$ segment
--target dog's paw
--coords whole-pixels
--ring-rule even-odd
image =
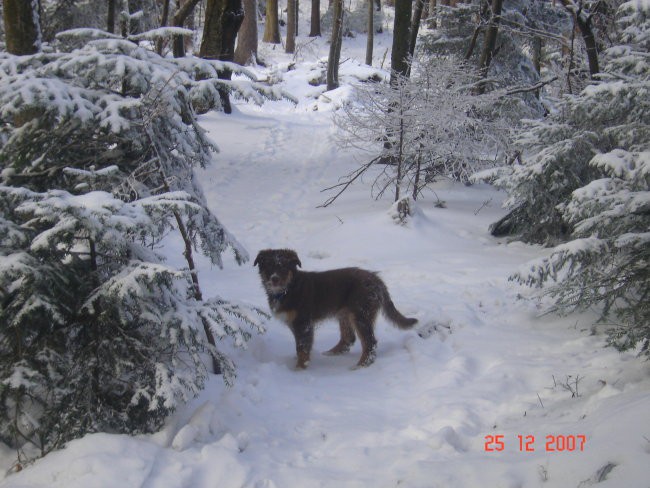
[[[309,361],[305,361],[307,362],[299,362],[294,366],[294,370],[297,371],[303,371],[307,369],[309,364]]]
[[[440,339],[444,341],[452,332],[451,327],[451,322],[443,323],[434,321],[430,321],[423,324],[416,329],[417,333],[421,338],[426,339],[430,337],[435,334],[439,336]]]

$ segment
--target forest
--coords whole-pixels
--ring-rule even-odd
[[[328,0],[4,0],[0,8],[0,235],[0,486],[91,486],[139,486],[448,486],[642,486],[650,434],[646,427],[650,387],[650,1],[644,0]],[[304,373],[293,371],[290,334],[269,311],[250,258],[267,247],[297,248],[306,269],[358,266],[379,271],[420,327],[410,335],[378,325],[379,363],[358,372],[320,357]],[[337,325],[323,324],[317,334],[335,338]],[[616,456],[607,449],[612,439],[622,448]]]

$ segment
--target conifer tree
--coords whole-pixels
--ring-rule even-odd
[[[619,44],[605,51],[603,74],[577,96],[567,96],[556,113],[544,120],[533,123],[521,135],[522,149],[531,154],[522,164],[500,170],[496,182],[510,192],[509,206],[513,209],[497,230],[514,232],[528,242],[559,243],[550,257],[539,261],[515,276],[518,281],[539,287],[554,298],[557,309],[562,312],[598,306],[602,321],[615,325],[610,328],[611,344],[624,349],[640,344],[646,353],[650,352],[650,309],[648,305],[650,240],[650,99],[647,94],[650,83],[650,66],[647,55],[650,45],[650,8],[647,3],[632,1],[622,5],[618,12]]]
[[[203,361],[211,356],[219,363],[227,383],[233,381],[234,364],[206,340],[205,332],[243,347],[253,328],[261,331],[262,321],[258,311],[217,297],[204,299],[197,291],[196,271],[188,258],[188,269],[173,269],[156,250],[171,232],[181,231],[191,249],[198,248],[219,267],[224,251],[231,249],[238,263],[247,260],[247,253],[208,208],[194,170],[211,163],[216,146],[207,137],[195,118],[194,104],[218,106],[220,87],[258,102],[281,94],[251,83],[233,84],[216,78],[223,62],[195,59],[168,59],[138,45],[138,41],[150,47],[158,36],[179,33],[163,29],[134,36],[129,41],[99,30],[81,29],[59,35],[59,50],[27,56],[0,55],[0,439],[18,450],[20,459],[47,452],[72,438],[95,431],[150,432],[160,427],[168,414],[202,387],[207,371]]]

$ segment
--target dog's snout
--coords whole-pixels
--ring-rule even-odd
[[[273,285],[277,285],[279,283],[280,279],[280,278],[277,274],[273,274],[270,276],[270,280]]]

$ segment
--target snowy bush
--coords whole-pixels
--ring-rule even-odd
[[[555,297],[558,308],[563,311],[596,306],[600,307],[603,321],[612,321],[611,344],[624,349],[641,344],[646,353],[650,352],[650,308],[648,304],[650,243],[650,74],[647,54],[650,47],[650,7],[647,2],[627,2],[618,10],[622,44],[606,51],[606,70],[600,81],[586,88],[580,95],[565,99],[561,110],[545,121],[533,123],[520,139],[531,154],[524,163],[503,171],[496,181],[510,192],[509,203],[514,209],[500,225],[506,222],[526,241],[551,243],[559,241],[569,241],[556,247],[552,255],[515,276],[521,282],[540,287],[552,281],[546,292]]]
[[[212,355],[228,382],[232,381],[235,366],[209,342],[211,337],[228,338],[241,347],[250,336],[249,328],[262,329],[259,311],[218,298],[203,299],[191,253],[197,247],[218,266],[223,252],[231,248],[238,263],[247,260],[246,252],[208,209],[193,168],[209,164],[216,147],[208,140],[195,117],[193,104],[218,107],[221,86],[256,101],[282,95],[243,81],[227,82],[215,79],[223,63],[196,59],[166,60],[134,43],[100,31],[84,30],[61,35],[61,51],[17,57],[0,53],[0,358],[0,439],[19,450],[19,458],[31,457],[34,447],[42,454],[75,437],[94,431],[150,432],[160,427],[169,413],[201,388],[207,371],[203,361]],[[180,232],[189,268],[179,271],[168,266],[157,250],[169,232]],[[83,46],[66,51],[63,47],[74,44]]]
[[[360,149],[372,155],[370,161],[346,177],[337,187],[345,187],[373,165],[382,169],[373,186],[379,198],[388,189],[394,190],[395,201],[399,200],[402,192],[408,192],[416,200],[426,185],[441,177],[448,177],[466,183],[474,172],[493,166],[507,144],[508,131],[494,110],[500,98],[495,92],[483,95],[473,95],[472,87],[478,78],[456,58],[430,58],[413,65],[411,78],[401,78],[395,83],[367,83],[356,86],[354,98],[335,115],[341,145]]]

